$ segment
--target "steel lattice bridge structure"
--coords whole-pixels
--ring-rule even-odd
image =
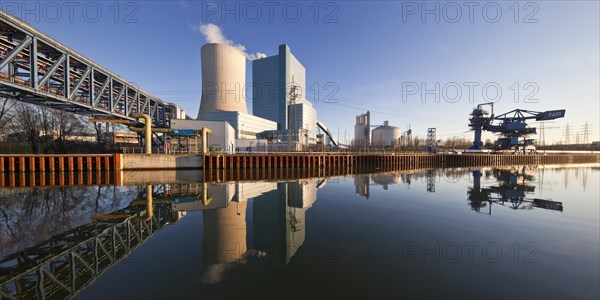
[[[0,10],[0,96],[100,119],[136,121],[136,118],[130,117],[130,113],[142,113],[150,116],[155,127],[170,128],[170,118],[176,118],[180,109],[174,104],[165,102],[141,89],[135,84],[115,74],[37,30],[26,23]]]
[[[169,223],[171,215],[170,205],[165,204],[155,205],[152,217],[145,217],[148,211],[138,207],[130,207],[100,217],[95,221],[53,237],[51,240],[8,256],[0,262],[0,299],[66,299],[75,296],[111,267],[125,258],[150,238],[159,230]]]

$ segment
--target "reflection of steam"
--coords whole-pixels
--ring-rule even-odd
[[[208,268],[207,272],[202,275],[202,282],[206,284],[213,284],[217,283],[222,280],[225,271],[231,267],[231,263],[225,263],[221,264],[209,265]]]
[[[211,285],[220,282],[223,278],[226,271],[236,266],[245,264],[247,262],[247,258],[252,257],[263,257],[267,255],[266,252],[251,249],[244,253],[241,259],[233,262],[227,263],[221,263],[217,264],[209,265],[207,270],[202,276],[202,283]]]

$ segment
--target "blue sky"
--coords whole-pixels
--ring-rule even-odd
[[[427,127],[437,127],[438,139],[454,135],[472,137],[467,126],[469,113],[476,104],[485,101],[483,86],[487,99],[495,100],[498,88],[502,94],[495,104],[497,114],[519,108],[540,111],[565,108],[567,117],[547,125],[546,143],[563,140],[567,122],[571,129],[570,141],[574,142],[579,131],[581,141],[586,120],[591,126],[590,140],[600,140],[600,10],[598,1],[463,2],[338,1],[252,2],[235,1],[219,2],[196,1],[80,2],[75,5],[62,2],[24,1],[2,1],[1,7],[61,42],[163,99],[184,107],[190,116],[197,116],[201,91],[200,48],[206,41],[197,28],[201,23],[212,23],[220,27],[227,38],[245,46],[249,53],[277,54],[277,45],[286,43],[307,70],[308,99],[313,101],[318,86],[320,101],[313,103],[318,112],[318,118],[343,139],[352,137],[355,115],[367,110],[372,111],[372,123],[379,124],[385,120],[404,129],[410,124],[414,135],[425,138]],[[247,62],[247,82],[251,82],[251,62]],[[463,94],[457,99],[457,86]],[[424,9],[432,12],[422,16]],[[435,90],[439,83],[439,95]]]

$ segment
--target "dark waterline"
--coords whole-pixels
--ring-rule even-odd
[[[16,266],[40,267],[23,260],[24,250],[49,241],[59,242],[57,235],[64,232],[97,233],[131,215],[135,224],[144,224],[147,187],[152,189],[153,217],[164,221],[132,252],[110,266],[76,295],[80,299],[294,298],[547,298],[594,299],[600,298],[600,209],[600,167],[596,165],[557,167],[514,166],[498,168],[471,168],[371,174],[283,182],[203,183],[188,181],[148,186],[40,188],[0,189],[0,258],[0,292],[13,296],[18,288],[32,290],[27,296],[36,297],[36,291],[29,284],[35,281],[32,274],[11,282],[12,276],[28,273]],[[54,284],[55,297],[67,297],[73,294]],[[49,273],[63,265],[58,262],[44,267]],[[81,276],[92,274],[79,265]]]

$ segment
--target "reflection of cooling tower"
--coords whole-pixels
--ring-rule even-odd
[[[201,49],[202,87],[202,93],[198,119],[203,120],[207,114],[225,111],[247,112],[244,89],[245,87],[245,72],[246,60],[243,54],[235,48],[224,44],[217,44],[213,43],[204,45]]]
[[[234,262],[242,258],[247,250],[246,237],[246,206],[247,202],[231,202],[227,208],[216,209],[203,211],[203,225],[204,229],[203,244],[203,261],[210,264],[227,263]]]

